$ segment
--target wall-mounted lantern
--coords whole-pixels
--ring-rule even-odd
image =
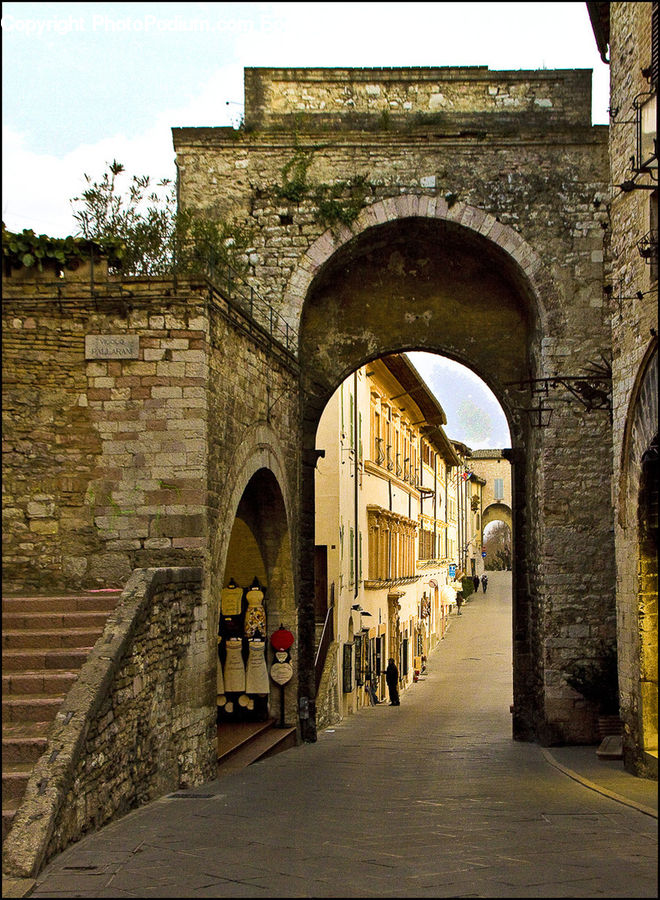
[[[657,173],[658,166],[657,147],[657,95],[655,91],[641,93],[634,98],[633,105],[635,112],[636,134],[636,151],[635,168],[637,172]]]

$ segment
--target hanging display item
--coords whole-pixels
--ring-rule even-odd
[[[218,630],[218,665],[216,691],[217,695],[218,721],[244,721],[265,720],[268,716],[268,709],[270,682],[268,674],[266,634],[267,624],[264,590],[256,576],[248,589],[243,589],[232,577],[221,593]]]
[[[233,578],[231,578],[226,588],[223,589],[221,595],[221,607],[220,611],[223,616],[227,617],[240,616],[242,611],[243,589],[237,585]]]
[[[252,640],[248,642],[248,651],[249,655],[246,667],[246,692],[249,694],[267,694],[269,690],[268,674],[265,657],[265,641],[261,640]]]
[[[292,645],[295,639],[293,633],[287,629],[286,630],[282,624],[272,635],[270,641],[271,644],[276,651],[287,651]]]
[[[247,608],[245,613],[244,634],[246,638],[266,638],[266,613],[263,604],[264,594],[260,587],[257,579],[255,578],[251,587],[246,596]]]
[[[290,649],[294,642],[294,634],[282,625],[271,635],[270,642],[275,652],[275,662],[271,665],[270,674],[273,681],[280,686],[280,727],[285,727],[285,686],[291,679],[293,675],[293,670],[290,660]]]
[[[271,636],[270,642],[274,649],[276,661],[271,666],[270,673],[272,680],[281,685],[286,684],[291,678],[293,674],[293,670],[290,661],[290,648],[294,642],[294,636],[290,630],[284,628],[283,624]]]
[[[224,681],[225,693],[230,693],[234,692],[245,693],[245,666],[242,654],[242,640],[233,638],[226,641],[226,656],[223,675],[224,675]]]

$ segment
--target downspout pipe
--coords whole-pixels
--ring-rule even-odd
[[[354,449],[354,516],[355,520],[354,541],[355,578],[354,583],[354,598],[357,599],[359,592],[359,567],[360,563],[359,554],[359,465],[358,410],[358,374],[356,369],[354,376],[353,431]]]

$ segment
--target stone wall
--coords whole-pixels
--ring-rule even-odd
[[[541,115],[547,128],[558,122],[588,126],[591,85],[590,70],[542,71],[490,71],[487,66],[461,67],[374,69],[281,69],[249,68],[245,70],[245,128],[290,128],[292,115],[306,128],[336,130],[338,120],[350,128],[377,130],[439,123],[484,130],[484,117],[495,115],[494,127],[504,129],[531,116],[538,119]]]
[[[124,585],[135,566],[201,562],[206,548],[207,380],[206,349],[208,325],[203,294],[187,285],[175,290],[172,283],[132,281],[131,285],[70,285],[11,278],[3,280],[3,368],[4,584],[12,592]]]
[[[138,569],[132,576],[118,604],[57,715],[49,737],[47,749],[35,767],[3,850],[3,874],[33,878],[47,861],[89,831],[98,828],[138,806],[174,790],[214,778],[216,757],[215,685],[207,664],[208,635],[200,569]]]
[[[511,526],[511,466],[509,462],[502,454],[502,450],[475,450],[469,460],[471,470],[486,481],[482,491],[483,528],[490,522],[500,518]],[[495,499],[495,486],[494,482],[496,478],[503,479],[503,493],[501,498]]]

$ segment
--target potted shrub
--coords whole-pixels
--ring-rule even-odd
[[[597,656],[590,662],[575,664],[569,668],[565,681],[588,701],[594,705],[597,711],[599,732],[601,738],[609,734],[621,734],[621,721],[619,717],[619,697],[617,651],[614,645],[601,644]]]

